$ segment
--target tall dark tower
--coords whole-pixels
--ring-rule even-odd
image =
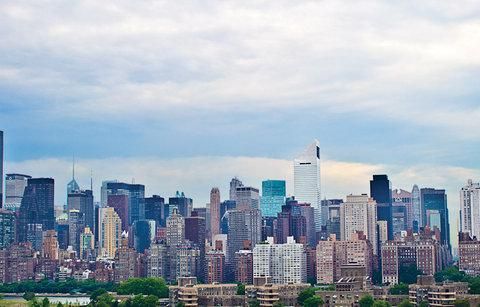
[[[393,231],[392,208],[392,192],[391,183],[389,180],[387,175],[373,175],[373,180],[370,181],[370,195],[377,203],[377,221],[387,221],[388,233],[388,239],[391,240],[393,239]]]
[[[447,204],[447,195],[444,189],[424,188],[420,190],[422,214],[422,218],[424,222],[424,226],[428,226],[432,229],[437,228],[440,230],[441,244],[448,246],[449,250],[451,249],[450,240],[450,231],[449,216]]]
[[[50,178],[33,178],[28,180],[27,186],[25,189],[24,196],[19,210],[18,231],[18,238],[20,242],[25,242],[33,230],[34,229],[38,230],[39,232],[54,229],[55,218],[54,215],[54,179]]]
[[[3,131],[0,131],[0,208],[3,208],[3,199],[4,195],[3,194],[4,184],[3,179],[4,181],[4,168],[3,170],[4,164],[4,146],[3,135]]]

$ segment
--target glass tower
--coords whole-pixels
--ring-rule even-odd
[[[262,182],[262,189],[261,206],[262,216],[276,217],[278,213],[282,211],[282,207],[285,203],[286,191],[286,184],[284,180],[267,180]]]

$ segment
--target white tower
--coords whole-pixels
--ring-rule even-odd
[[[315,216],[315,225],[316,231],[320,231],[323,222],[321,215],[321,197],[320,164],[320,149],[318,140],[316,140],[307,147],[303,153],[294,159],[294,193],[296,201],[303,203],[309,203],[314,208]]]
[[[472,237],[475,236],[480,239],[480,183],[474,183],[469,179],[467,185],[462,188],[460,192],[461,223],[461,232],[468,232]]]

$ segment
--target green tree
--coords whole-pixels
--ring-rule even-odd
[[[42,307],[48,307],[50,306],[50,302],[48,298],[46,296],[42,301]]]
[[[90,306],[103,307],[107,307],[112,306],[112,305],[114,302],[115,301],[113,296],[108,293],[101,294],[103,295],[98,296],[96,302],[92,302],[91,301]]]
[[[401,283],[395,285],[389,289],[389,293],[392,295],[406,295],[409,293],[409,289],[407,284]]]
[[[281,301],[278,301],[274,303],[273,306],[274,307],[285,307],[285,303],[284,305]]]
[[[467,300],[461,300],[457,299],[454,303],[454,306],[457,307],[469,307],[470,305],[469,301]]]
[[[151,277],[149,278],[131,278],[121,283],[120,284],[117,289],[117,293],[121,295],[135,294],[153,295],[159,298],[168,298],[168,288],[165,282],[162,278],[155,278]]]
[[[428,307],[428,302],[426,301],[421,301],[418,305],[418,307]]]
[[[63,305],[60,301],[59,303],[57,303],[56,307],[63,307]]]
[[[236,294],[239,295],[245,295],[245,285],[241,283],[238,283],[237,286]]]
[[[435,273],[434,277],[437,282],[450,281],[458,282],[463,281],[467,281],[468,277],[465,273],[465,272],[459,270],[459,268],[455,266],[451,266],[451,267],[446,268],[443,270],[436,273]]]
[[[303,306],[306,307],[319,307],[323,305],[324,304],[323,300],[320,296],[314,295],[314,296],[307,298],[304,302]]]
[[[359,306],[362,307],[371,307],[373,306],[375,301],[371,295],[364,295],[359,301]]]
[[[301,291],[298,296],[297,301],[299,304],[299,305],[303,306],[305,301],[309,298],[314,296],[315,294],[315,288],[311,287]]]
[[[375,300],[373,306],[374,307],[389,307],[392,305],[386,301],[382,300]]]
[[[258,300],[253,300],[249,301],[249,307],[260,307],[260,304]]]
[[[33,292],[25,292],[23,296],[22,296],[26,301],[30,301],[35,299],[35,293]]]
[[[398,306],[399,307],[413,307],[415,306],[411,303],[409,303],[411,302],[407,299],[403,300]]]
[[[182,302],[178,302],[176,305],[176,307],[185,307],[185,304]]]
[[[469,286],[469,293],[474,294],[480,294],[480,277],[473,277],[475,278],[471,278],[468,280]]]
[[[414,264],[410,264],[412,265],[407,265],[399,267],[399,282],[402,283],[409,284],[413,284],[417,282],[417,277],[418,275],[422,275],[422,271],[418,270],[417,266]]]
[[[102,295],[107,293],[106,289],[100,288],[95,290],[91,293],[90,298],[90,299],[92,302],[96,302],[98,297]]]

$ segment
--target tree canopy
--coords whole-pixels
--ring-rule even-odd
[[[120,283],[120,284],[117,288],[117,293],[121,295],[125,295],[132,294],[136,295],[138,294],[149,295],[153,295],[159,298],[168,298],[168,287],[165,282],[162,278],[155,278],[152,277],[148,278],[131,278],[126,281]]]

